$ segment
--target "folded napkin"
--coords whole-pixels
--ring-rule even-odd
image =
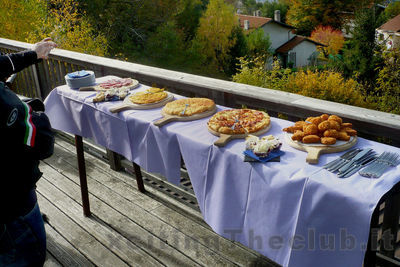
[[[82,71],[78,71],[71,73],[67,74],[68,77],[72,79],[85,77],[89,75],[90,75],[90,73],[84,70],[80,70]]]
[[[270,152],[267,157],[263,157],[261,158],[255,155],[252,150],[246,150],[242,153],[245,155],[245,160],[243,161],[257,161],[265,163],[265,162],[272,161],[280,161],[280,159],[279,157],[284,154],[284,151],[281,150],[273,151]]]

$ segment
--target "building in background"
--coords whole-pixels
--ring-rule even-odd
[[[246,34],[256,29],[261,28],[263,29],[265,35],[269,36],[271,43],[271,49],[273,49],[275,55],[281,60],[283,67],[301,67],[309,65],[314,65],[318,55],[317,46],[325,46],[322,44],[314,41],[306,37],[294,34],[295,27],[289,25],[281,22],[279,9],[277,10],[273,19],[264,17],[237,14],[240,25],[244,30]]]
[[[400,48],[400,14],[398,15],[376,29],[378,42],[380,43],[385,42],[387,49],[396,48]]]

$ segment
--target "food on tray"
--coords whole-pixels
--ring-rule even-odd
[[[164,90],[164,89],[152,87],[142,92],[138,92],[131,96],[129,98],[132,103],[139,104],[149,104],[159,102],[166,98],[167,98],[168,94]]]
[[[282,129],[285,131],[292,134],[292,140],[308,144],[313,143],[321,143],[327,145],[331,145],[336,144],[337,140],[344,141],[349,141],[351,136],[357,135],[357,131],[352,128],[352,123],[345,123],[339,116],[335,115],[322,114],[321,116],[315,117],[309,117],[304,121],[298,121],[292,126]]]
[[[213,100],[206,98],[184,98],[167,103],[163,109],[164,114],[173,115],[184,117],[190,116],[210,111],[215,109],[215,104]]]
[[[254,133],[264,129],[270,125],[270,118],[268,114],[264,112],[250,109],[231,109],[229,110],[224,110],[217,113],[209,119],[208,126],[211,130],[224,134],[237,134]]]
[[[120,78],[116,79],[111,79],[101,83],[100,82],[98,86],[102,89],[105,90],[115,89],[118,88],[129,87],[134,85],[136,81],[130,78]]]
[[[274,151],[279,150],[282,144],[279,140],[280,139],[273,137],[275,136],[270,135],[260,138],[256,136],[252,135],[250,135],[246,138],[245,147],[246,145],[246,150],[252,150],[255,155],[262,158],[267,157],[270,152],[276,150]]]
[[[337,139],[334,137],[322,137],[321,139],[321,143],[327,145],[331,145],[335,144]]]
[[[93,102],[100,102],[116,100],[122,100],[127,96],[129,92],[129,88],[121,88],[117,89],[111,89],[106,91],[102,91],[98,92],[94,98],[93,97]]]
[[[321,138],[317,135],[305,135],[302,140],[302,142],[307,144],[310,143],[319,143]]]

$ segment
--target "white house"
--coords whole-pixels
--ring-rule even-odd
[[[400,48],[400,14],[398,15],[379,27],[376,31],[377,31],[377,34],[378,42],[386,41],[385,42],[388,49],[395,48]]]
[[[239,18],[240,25],[244,30],[249,32],[258,28],[262,28],[266,36],[269,35],[271,43],[271,47],[280,59],[284,67],[288,66],[299,67],[310,65],[312,64],[318,53],[317,46],[323,46],[323,45],[303,36],[299,36],[293,33],[294,27],[280,21],[280,13],[276,11],[274,19],[265,17],[244,15],[240,14],[235,15]]]

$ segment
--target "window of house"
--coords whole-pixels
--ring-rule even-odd
[[[296,65],[296,52],[290,51],[288,54],[288,67],[295,67]]]

